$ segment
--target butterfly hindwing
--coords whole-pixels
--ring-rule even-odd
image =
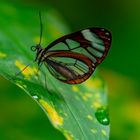
[[[81,54],[75,52],[65,51],[54,51],[52,52],[51,52],[48,58],[47,60],[46,58],[45,64],[48,69],[53,76],[57,79],[66,83],[73,84],[81,83],[82,82],[89,78],[91,74],[92,74],[94,70],[94,66],[91,60],[87,57]]]

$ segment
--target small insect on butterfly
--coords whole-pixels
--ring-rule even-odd
[[[32,51],[36,51],[36,56],[35,60],[36,62],[37,60],[39,68],[44,62],[45,65],[48,69],[51,74],[57,79],[65,83],[70,84],[79,84],[85,81],[91,76],[95,69],[97,65],[101,63],[103,61],[107,54],[110,48],[111,42],[111,33],[107,30],[103,28],[89,28],[72,33],[64,36],[57,39],[51,43],[45,48],[41,48],[42,29],[43,27],[41,18],[41,14],[39,12],[40,20],[40,24],[41,28],[40,33],[40,42],[36,46],[32,46],[31,49]]]

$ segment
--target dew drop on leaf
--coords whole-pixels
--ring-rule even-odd
[[[97,119],[101,124],[105,125],[109,125],[110,121],[108,111],[106,107],[101,107],[96,110],[95,115]]]

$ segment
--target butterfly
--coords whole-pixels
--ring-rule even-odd
[[[31,50],[36,52],[36,56],[35,60],[40,68],[42,64],[44,64],[52,75],[57,79],[62,82],[69,84],[79,84],[85,81],[91,76],[98,64],[99,64],[103,61],[107,54],[110,48],[111,44],[112,37],[110,32],[106,29],[102,28],[89,28],[81,30],[61,37],[57,39],[51,43],[45,48],[41,48],[42,29],[41,14],[40,16],[40,26],[41,24],[40,40],[39,44],[36,45],[31,47]]]

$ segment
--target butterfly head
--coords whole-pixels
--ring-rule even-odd
[[[39,44],[35,46],[30,47],[32,48],[31,49],[34,53],[35,51],[37,55],[36,56],[35,62],[39,57],[41,53],[42,49],[42,48],[40,44]]]
[[[36,52],[38,52],[42,49],[40,44],[39,44],[35,46],[31,46],[31,50],[34,52],[38,51]]]

